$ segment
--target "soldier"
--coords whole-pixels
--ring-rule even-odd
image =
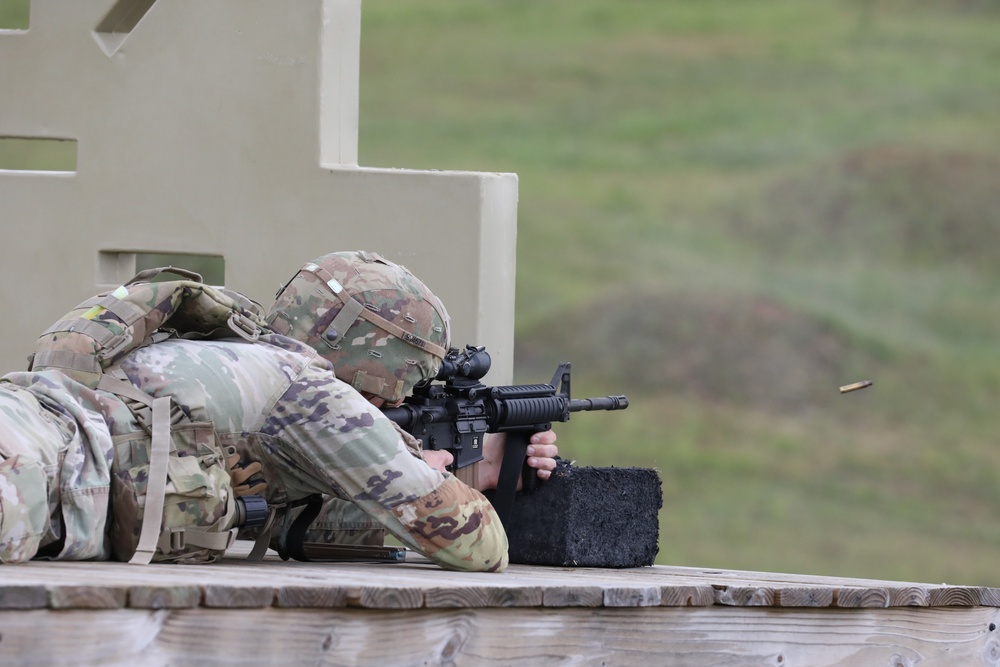
[[[488,438],[478,489],[469,488],[444,470],[451,456],[445,452],[425,452],[377,408],[402,400],[417,381],[434,376],[450,343],[449,320],[442,303],[407,269],[370,253],[332,253],[304,266],[280,292],[268,316],[271,331],[254,342],[239,339],[195,340],[172,338],[134,349],[118,365],[118,375],[155,400],[170,397],[176,424],[213,424],[215,441],[225,451],[238,453],[246,468],[233,475],[234,494],[227,487],[231,480],[211,468],[171,474],[167,487],[169,508],[192,515],[188,546],[202,530],[225,532],[236,526],[231,496],[262,490],[269,504],[281,506],[319,493],[331,499],[309,539],[351,543],[380,541],[384,529],[445,568],[497,572],[507,566],[506,537],[495,512],[479,491],[494,486],[503,448],[502,436]],[[58,369],[7,374],[0,382],[0,561],[15,562],[38,556],[60,559],[126,558],[136,547],[139,530],[122,493],[146,489],[149,454],[128,434],[154,430],[137,414],[135,400],[83,385]],[[544,480],[555,466],[555,435],[550,431],[534,436],[529,462]],[[188,557],[165,528],[156,541],[157,560],[184,560]],[[170,466],[190,466],[197,456],[174,457]],[[205,505],[202,497],[222,498],[221,508]],[[193,451],[208,451],[201,442]]]

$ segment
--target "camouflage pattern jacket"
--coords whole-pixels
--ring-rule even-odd
[[[269,333],[253,344],[235,339],[208,341],[169,340],[135,350],[120,365],[133,384],[154,397],[169,395],[192,421],[212,421],[222,446],[235,445],[243,461],[261,461],[270,504],[292,501],[317,493],[342,499],[397,537],[403,543],[449,569],[498,572],[507,566],[506,534],[489,502],[477,491],[431,468],[407,444],[397,427],[351,387],[335,378],[331,366],[310,348],[291,339]],[[57,371],[7,374],[0,382],[0,560],[15,561],[33,557],[39,547],[62,542],[59,552],[46,555],[63,559],[109,558],[106,533],[113,434],[135,426],[126,407],[116,396],[82,386]]]

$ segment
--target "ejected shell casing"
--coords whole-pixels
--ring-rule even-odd
[[[846,385],[840,387],[840,393],[847,393],[851,392],[872,386],[873,382],[868,380],[858,382]]]

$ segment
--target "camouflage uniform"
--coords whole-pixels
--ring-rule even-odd
[[[135,350],[120,365],[133,384],[154,397],[169,395],[192,421],[212,421],[222,445],[235,445],[244,461],[261,461],[270,504],[292,501],[317,493],[332,497],[324,523],[317,528],[331,537],[344,530],[363,536],[383,526],[405,544],[449,569],[499,571],[507,565],[507,543],[503,528],[488,501],[477,491],[429,467],[407,443],[396,426],[351,387],[336,378],[329,363],[304,344],[272,333],[253,343],[232,339],[213,341],[169,340]],[[107,521],[113,433],[136,430],[127,407],[116,396],[83,386],[57,371],[8,374],[0,384],[0,561],[31,559],[39,548],[58,546],[52,556],[62,559],[108,558],[110,552],[104,535]]]
[[[77,560],[109,558],[110,549],[105,537],[110,493],[111,460],[113,451],[111,430],[104,416],[105,398],[55,370],[35,373],[11,373],[0,381],[0,539],[0,560],[10,563],[30,559],[43,547],[45,555]]]

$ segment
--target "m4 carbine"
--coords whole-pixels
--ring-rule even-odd
[[[454,348],[449,351],[436,378],[418,383],[400,406],[383,409],[387,417],[422,442],[424,449],[449,451],[454,457],[453,472],[483,460],[483,445],[486,433],[506,433],[505,450],[496,490],[492,502],[503,524],[508,521],[522,468],[524,472],[523,489],[531,489],[537,480],[534,470],[526,465],[526,454],[531,434],[551,429],[551,423],[568,421],[572,412],[599,410],[620,410],[628,407],[628,399],[624,395],[585,399],[570,399],[570,362],[559,363],[551,383],[489,387],[479,382],[490,369],[491,359],[485,348],[468,345],[464,350]]]

